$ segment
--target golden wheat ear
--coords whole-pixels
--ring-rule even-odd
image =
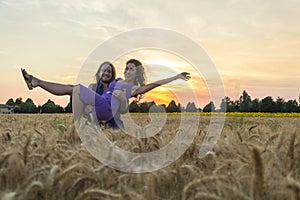
[[[32,81],[32,76],[31,75],[27,75],[29,74],[25,71],[26,70],[21,68],[21,71],[24,79],[26,83],[29,90],[32,90],[33,88],[31,81]]]

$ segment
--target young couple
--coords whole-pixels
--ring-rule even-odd
[[[124,79],[120,78],[116,79],[116,71],[114,66],[109,62],[105,62],[101,64],[96,74],[96,84],[91,84],[88,88],[80,84],[76,85],[61,84],[42,80],[27,73],[25,69],[21,69],[23,77],[27,85],[30,90],[36,87],[39,87],[55,95],[69,95],[74,98],[73,111],[74,116],[80,117],[81,113],[93,112],[99,121],[104,121],[108,123],[109,127],[113,128],[117,128],[123,124],[120,118],[120,113],[123,114],[128,111],[128,102],[131,97],[136,98],[140,98],[141,95],[157,87],[178,79],[189,80],[190,78],[190,74],[186,72],[181,73],[172,77],[160,80],[149,84],[145,84],[145,73],[144,68],[141,62],[135,59],[131,59],[126,62],[126,66],[124,72]]]

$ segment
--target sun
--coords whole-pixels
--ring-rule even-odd
[[[169,67],[175,67],[181,65],[181,64],[177,62],[172,60],[163,59],[159,59],[157,60],[147,60],[146,59],[145,64],[151,65],[155,65]]]
[[[185,106],[189,102],[194,102],[199,105],[203,104],[204,99],[198,97],[205,97],[205,101],[207,101],[208,92],[206,84],[201,75],[187,60],[173,53],[158,49],[140,49],[136,51],[132,51],[127,54],[121,56],[113,62],[117,69],[117,74],[121,76],[123,72],[126,61],[133,58],[141,61],[144,67],[146,76],[146,83],[151,83],[156,81],[174,76],[182,72],[189,72],[192,77],[189,81],[177,80],[166,85],[156,88],[144,95],[146,97],[141,101],[154,101],[158,104],[164,104],[168,105],[172,100]]]

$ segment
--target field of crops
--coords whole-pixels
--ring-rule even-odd
[[[297,115],[275,116],[246,116],[239,115],[227,117],[220,137],[212,152],[205,157],[200,159],[198,155],[201,144],[207,132],[210,121],[210,116],[201,116],[200,124],[192,144],[180,158],[168,166],[157,171],[146,173],[128,173],[116,170],[104,165],[88,152],[78,136],[70,114],[15,114],[13,115],[0,115],[0,199],[6,200],[45,199],[49,200],[64,199],[68,200],[99,199],[214,199],[300,199],[300,119]],[[165,126],[159,133],[150,138],[140,139],[134,138],[120,131],[106,130],[105,135],[122,149],[135,152],[145,152],[154,151],[166,145],[178,131],[178,126],[180,119],[179,114],[168,115]],[[141,125],[149,122],[149,115],[132,115],[132,120]]]

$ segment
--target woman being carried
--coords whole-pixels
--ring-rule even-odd
[[[69,85],[50,82],[45,81],[28,74],[23,68],[22,73],[29,89],[36,87],[40,87],[49,92],[55,95],[70,95],[74,98],[75,106],[73,103],[73,112],[75,119],[81,117],[85,106],[87,105],[91,105],[95,108],[93,110],[98,120],[103,121],[107,121],[111,120],[116,112],[125,113],[128,111],[128,100],[132,97],[139,98],[143,94],[157,87],[171,82],[178,79],[189,80],[191,75],[185,71],[177,75],[148,84],[145,84],[145,75],[144,68],[139,60],[132,59],[127,61],[123,79],[111,82],[107,90],[103,94],[102,96],[96,93],[90,89],[81,85]]]

